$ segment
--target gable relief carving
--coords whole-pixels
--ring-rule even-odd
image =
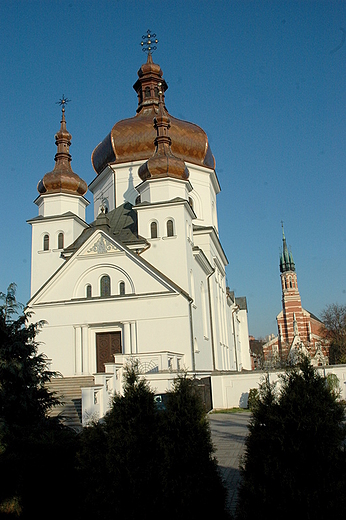
[[[84,254],[87,255],[96,254],[117,253],[123,253],[117,249],[109,240],[105,239],[105,237],[101,235],[94,243]]]

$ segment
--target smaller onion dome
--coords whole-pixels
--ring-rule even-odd
[[[142,181],[151,178],[173,177],[183,180],[187,180],[189,176],[189,172],[183,160],[172,154],[171,147],[171,139],[168,134],[168,131],[170,127],[170,119],[163,103],[162,88],[161,82],[159,84],[159,111],[158,116],[154,118],[153,125],[156,130],[157,135],[154,142],[156,148],[154,154],[138,169],[138,174]]]
[[[65,111],[65,106],[66,100],[62,99],[62,117],[60,130],[55,134],[55,143],[57,146],[57,152],[55,156],[55,161],[56,163],[53,171],[45,174],[43,178],[39,182],[37,187],[39,194],[56,193],[65,193],[83,196],[87,191],[87,183],[72,171],[71,164],[70,165],[72,158],[69,152],[69,147],[71,144],[72,135],[66,130]]]

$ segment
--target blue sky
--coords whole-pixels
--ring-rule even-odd
[[[346,133],[346,1],[201,1],[61,0],[31,1],[1,0],[0,5],[1,120],[2,124],[0,144],[1,211],[0,290],[4,292],[11,281],[16,282],[18,299],[24,303],[29,299],[31,230],[26,220],[38,214],[33,201],[37,195],[36,185],[45,173],[53,169],[55,152],[54,135],[60,125],[60,108],[56,103],[64,93],[71,101],[66,110],[67,126],[73,137],[71,149],[73,170],[89,184],[95,178],[89,156],[118,120],[136,115],[137,99],[132,86],[137,78],[137,71],[146,58],[140,47],[141,36],[150,28],[160,40],[153,60],[160,64],[169,87],[165,98],[170,114],[197,123],[207,132],[216,163],[216,169],[222,190],[218,198],[220,238],[229,260],[227,271],[228,283],[238,296],[247,296],[250,334],[259,337],[276,331],[276,315],[281,309],[281,294],[278,263],[281,244],[281,219],[296,265],[303,307],[317,315],[330,303],[346,303],[345,259],[346,255],[345,197]]]

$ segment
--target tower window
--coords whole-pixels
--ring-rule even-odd
[[[156,222],[152,222],[150,225],[150,234],[151,238],[157,238],[158,234],[157,229],[157,224]]]
[[[167,236],[170,237],[174,236],[174,229],[173,220],[168,220],[166,225],[167,227]]]
[[[43,249],[44,251],[48,251],[49,249],[49,235],[47,234],[45,234],[43,238]]]
[[[145,87],[145,94],[144,92],[145,98],[149,98],[151,97],[150,88],[151,87]]]
[[[92,297],[92,287],[89,283],[86,287],[86,298],[89,299]]]
[[[125,282],[123,281],[122,280],[119,284],[119,294],[121,295],[125,295]]]
[[[64,247],[64,235],[62,232],[58,234],[58,249],[63,249]]]
[[[103,275],[100,281],[100,293],[101,297],[106,297],[110,296],[111,292],[110,281],[110,277],[107,275]]]

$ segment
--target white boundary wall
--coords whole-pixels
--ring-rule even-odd
[[[252,372],[212,374],[211,379],[213,406],[214,409],[224,409],[236,407],[246,408],[247,406],[249,392],[251,388],[258,388],[259,385],[268,374],[270,382],[274,382],[279,379],[280,371],[272,371],[268,372],[262,371],[252,371]],[[346,400],[346,365],[329,365],[331,366],[319,367],[317,369],[321,374],[326,376],[330,373],[337,375],[340,385],[341,394],[340,398]]]

